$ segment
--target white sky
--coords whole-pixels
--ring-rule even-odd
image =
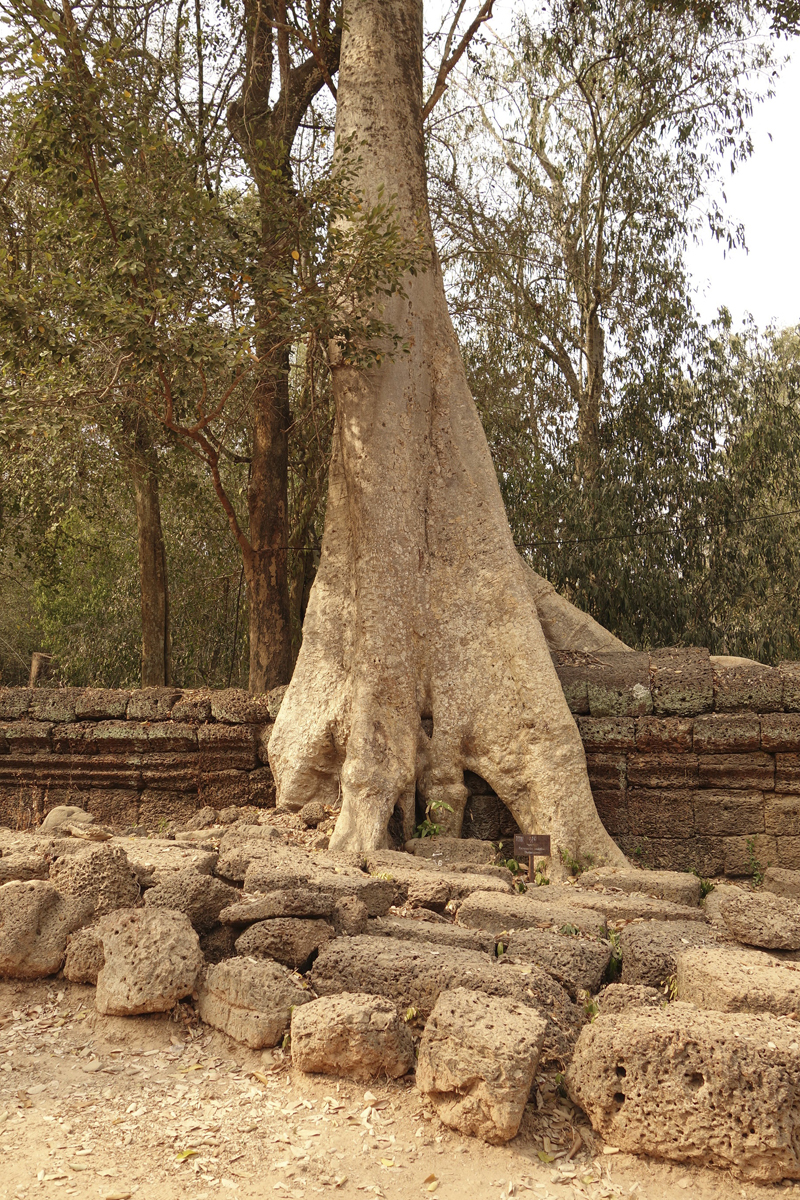
[[[773,320],[779,328],[800,324],[800,38],[788,44],[793,56],[777,82],[776,95],[757,108],[751,124],[755,151],[748,162],[724,182],[730,216],[743,223],[749,252],[740,250],[724,253],[722,245],[711,241],[689,250],[688,262],[698,290],[696,302],[702,318],[709,321],[723,304],[728,307],[737,326],[749,311],[762,329]]]

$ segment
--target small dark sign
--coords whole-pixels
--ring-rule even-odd
[[[526,857],[549,857],[551,853],[551,840],[550,835],[514,835],[514,856],[518,859]]]

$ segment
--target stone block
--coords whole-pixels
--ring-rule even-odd
[[[590,783],[592,790],[625,792],[627,777],[627,760],[625,755],[617,753],[588,753],[586,757],[587,769]]]
[[[92,919],[92,903],[82,897],[62,896],[52,883],[41,879],[25,882],[9,882],[0,887],[0,977],[30,980],[54,974],[61,968],[64,960],[68,935]]]
[[[370,920],[363,931],[371,936],[393,937],[402,941],[425,942],[451,947],[475,950],[494,955],[496,947],[496,940],[494,935],[478,930],[469,929],[448,923],[440,923],[415,917],[397,917],[387,916]]]
[[[623,867],[607,866],[586,870],[580,877],[580,888],[608,888],[630,893],[641,893],[680,904],[698,906],[701,898],[701,884],[697,876],[688,871],[668,870],[644,870],[629,866]]]
[[[289,917],[280,917],[257,922],[247,928],[238,938],[235,944],[237,955],[259,959],[269,958],[296,969],[306,964],[311,955],[335,936],[334,928],[324,920]]]
[[[238,890],[210,875],[200,873],[190,868],[163,876],[156,885],[148,889],[145,894],[145,906],[167,909],[184,913],[189,919],[194,929],[201,935],[209,933],[218,923],[220,911],[239,901],[241,894]]]
[[[708,650],[704,648],[670,648],[651,651],[650,659],[653,712],[660,715],[689,716],[710,711],[713,707],[713,674]]]
[[[775,753],[775,790],[779,792],[800,794],[800,754],[791,754]]]
[[[755,662],[738,665],[729,665],[719,659],[712,659],[714,678],[714,707],[717,712],[749,711],[759,713],[768,713],[781,710],[783,705],[783,682],[780,670]]]
[[[763,833],[765,829],[765,796],[759,791],[719,790],[709,789],[693,793],[696,832],[700,835],[718,836]]]
[[[775,836],[757,833],[752,836],[734,836],[724,838],[724,874],[734,876],[752,876],[755,870],[762,870],[777,862],[777,849]]]
[[[594,751],[633,750],[636,746],[636,721],[631,717],[577,717],[577,723],[585,751]]]
[[[190,869],[209,876],[217,862],[217,852],[190,847],[178,842],[156,838],[126,837],[113,839],[125,849],[130,865],[137,877],[144,886],[152,886],[174,873]]]
[[[211,717],[211,692],[206,689],[185,689],[180,698],[176,701],[171,710],[171,718],[176,721],[195,725],[209,721]]]
[[[620,938],[622,953],[622,978],[624,983],[645,985],[663,989],[677,970],[677,955],[690,947],[702,947],[716,945],[718,940],[710,925],[698,922],[662,921],[632,922],[621,931]]]
[[[747,1180],[769,1182],[800,1177],[796,1132],[800,1117],[800,1051],[795,1027],[774,1017],[696,1012],[682,1003],[659,1009],[639,1008],[616,1015],[601,1015],[582,1031],[566,1077],[570,1097],[587,1113],[594,1129],[610,1144],[626,1152],[691,1164],[700,1168],[713,1166]]]
[[[761,723],[758,715],[751,713],[715,713],[697,717],[694,723],[693,740],[693,748],[696,753],[713,754],[759,750],[761,746]]]
[[[740,943],[770,950],[800,950],[800,902],[795,898],[776,895],[770,891],[750,892],[742,889],[735,895],[725,895],[720,905],[720,916],[730,934]]]
[[[611,945],[607,940],[566,935],[548,930],[528,929],[511,933],[504,945],[504,951],[511,961],[522,963],[536,963],[561,984],[573,1000],[578,1000],[583,992],[596,992],[600,987],[611,958]]]
[[[0,885],[10,882],[26,882],[32,880],[45,880],[49,878],[50,860],[40,853],[4,853],[0,860]]]
[[[76,896],[90,901],[95,915],[102,916],[120,909],[134,908],[140,901],[140,885],[122,846],[110,842],[84,845],[77,853],[58,858],[51,866],[50,880],[63,895]]]
[[[191,793],[151,789],[141,791],[138,814],[138,823],[149,832],[157,832],[175,826],[181,826],[193,816],[199,806],[197,796]]]
[[[475,892],[462,903],[457,914],[457,923],[463,927],[482,930],[497,936],[512,930],[534,928],[558,930],[565,926],[572,926],[581,932],[602,937],[606,931],[606,919],[603,911],[595,911],[571,902],[561,889],[556,899],[534,898],[537,891],[550,892],[549,888],[531,889],[523,896],[504,895],[492,892]]]
[[[198,1011],[202,1021],[254,1049],[274,1046],[281,1042],[288,1029],[293,1009],[314,999],[313,992],[279,963],[266,960],[258,962],[237,957],[209,967],[198,989]]]
[[[146,723],[132,720],[120,721],[100,721],[94,725],[91,736],[94,752],[104,754],[113,754],[117,752],[130,753],[141,753],[146,750],[148,742],[148,732]]]
[[[11,756],[25,756],[51,748],[51,737],[52,723],[21,719],[6,725],[5,730],[5,738]],[[13,764],[4,764],[4,769],[13,769]]]
[[[51,744],[55,753],[65,755],[91,753],[96,749],[92,736],[94,726],[90,723],[75,722],[54,725],[51,732]]]
[[[59,723],[67,723],[75,720],[76,712],[76,706],[82,694],[82,689],[76,688],[33,688],[27,712],[29,719]]]
[[[777,867],[795,870],[800,869],[800,836],[777,836],[775,840],[776,848],[774,863]]]
[[[366,1081],[377,1076],[395,1078],[406,1074],[414,1065],[414,1047],[412,1035],[392,1001],[363,993],[318,998],[294,1010],[291,1021],[291,1051],[293,1067],[305,1072],[344,1076]]]
[[[628,792],[628,821],[631,835],[666,838],[691,836],[694,831],[693,792],[681,790],[652,790],[631,788]]]
[[[502,1144],[516,1136],[537,1069],[546,1031],[546,1021],[529,1007],[510,1000],[489,997],[465,987],[441,992],[426,1026],[420,1045],[416,1080],[418,1089],[427,1096],[443,1123],[461,1133],[478,1137],[492,1144]]]
[[[155,908],[151,909],[122,909],[104,918],[97,924],[103,945],[104,965],[98,976],[95,1004],[101,1014],[124,1016],[170,1011],[178,1001],[192,993],[203,965],[198,936],[184,913]]]
[[[796,753],[800,752],[800,712],[795,713],[781,713],[765,714],[761,719],[761,748],[766,751]]]
[[[636,749],[645,753],[657,753],[661,752],[680,753],[690,752],[693,747],[693,719],[684,717],[643,716],[636,720]]]
[[[198,792],[200,778],[198,754],[194,753],[149,752],[141,758],[141,771],[142,787],[149,789],[178,792]]]
[[[64,977],[74,983],[84,983],[95,986],[100,972],[104,965],[104,956],[102,940],[97,926],[90,926],[71,933],[67,940],[66,955],[63,968]]]
[[[198,795],[199,803],[219,810],[231,806],[243,806],[250,802],[249,772],[243,770],[200,771],[198,782]]]
[[[265,809],[274,808],[276,804],[276,785],[269,766],[262,766],[256,768],[248,773],[248,804]]]
[[[641,716],[652,711],[652,703],[650,691],[649,654],[629,651],[620,653],[592,654],[588,662],[587,688],[590,713],[592,717],[626,716],[631,717]]]
[[[698,756],[689,753],[675,754],[646,754],[637,752],[627,755],[627,776],[629,788],[671,789],[696,788],[698,781]]]
[[[211,772],[222,770],[251,770],[259,765],[258,744],[261,727],[255,724],[217,725],[200,725],[197,731],[200,762],[200,771]]]
[[[652,1008],[661,1009],[667,1003],[663,991],[653,987],[637,984],[617,983],[608,984],[596,998],[596,1002],[599,1006],[603,1015],[615,1014],[637,1008]]]
[[[768,891],[776,895],[800,899],[800,871],[772,866],[765,871],[763,888]]]
[[[265,724],[271,721],[267,693],[253,694],[240,689],[231,688],[211,693],[211,714],[215,721],[230,724]]]
[[[494,842],[500,839],[501,820],[503,804],[495,794],[468,794],[462,825],[462,838]]]
[[[702,922],[705,918],[703,910],[693,905],[680,904],[639,892],[624,893],[606,890],[602,892],[577,886],[553,887],[546,889],[555,891],[554,901],[561,898],[570,899],[575,906],[603,914],[607,921],[653,920],[696,921]]]
[[[121,719],[125,717],[131,693],[127,690],[117,689],[87,688],[82,691],[75,704],[75,716],[77,720]]]
[[[796,836],[800,835],[800,794],[796,795],[785,793],[767,793],[763,796],[765,821],[764,830],[767,834]]]
[[[132,691],[128,704],[127,713],[128,719],[132,721],[157,721],[169,718],[172,709],[181,697],[181,691],[170,687],[153,687]]]
[[[494,863],[496,851],[491,842],[474,839],[451,838],[443,835],[428,838],[416,838],[406,843],[405,850],[417,857],[432,859],[434,855],[441,856],[442,864],[461,863],[468,863],[481,865]]]
[[[620,846],[627,855],[643,865],[654,868],[663,868],[698,872],[703,878],[720,874],[724,868],[724,841],[723,837],[695,836],[681,838],[622,837],[618,839]]]
[[[24,717],[27,713],[34,689],[26,688],[6,688],[0,687],[0,721],[14,721]]]
[[[100,789],[89,789],[85,794],[85,803],[87,810],[98,823],[121,829],[138,825],[138,815],[139,793],[131,789]]]
[[[740,754],[704,754],[699,756],[699,782],[701,787],[732,789],[758,789],[764,791],[773,789],[775,784],[775,761],[773,756],[762,752],[752,752]]]
[[[573,714],[589,714],[588,685],[588,670],[587,661],[585,656],[568,652],[557,652],[552,655],[556,672],[570,710]]]
[[[783,706],[786,712],[800,713],[800,661],[784,661],[777,664],[783,683]],[[0,716],[2,716],[2,703],[0,699]]]
[[[630,830],[627,799],[627,793],[623,791],[607,791],[593,788],[593,798],[600,818],[605,828],[613,837],[628,834]]]
[[[800,973],[793,962],[785,962],[766,952],[739,945],[729,944],[716,947],[690,948],[680,951],[677,958],[677,997],[701,1009],[735,1013],[747,1012],[786,1015],[800,1012]]]
[[[158,721],[149,724],[147,728],[147,746],[148,752],[162,753],[191,752],[197,750],[197,736],[196,729],[192,724],[178,722],[173,719],[168,721]]]

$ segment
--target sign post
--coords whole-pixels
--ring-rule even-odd
[[[551,840],[550,835],[534,834],[530,835],[516,834],[514,838],[514,856],[518,861],[524,857],[528,857],[528,881],[532,880],[534,876],[534,857],[550,857],[551,851]]]

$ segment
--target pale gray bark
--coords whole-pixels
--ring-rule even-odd
[[[540,603],[556,646],[572,632],[602,644],[572,648],[625,648],[559,598],[521,562],[513,544],[487,442],[470,392],[449,315],[428,217],[421,114],[422,0],[354,0],[346,8],[339,86],[337,140],[355,137],[363,161],[357,186],[374,202],[382,184],[410,238],[420,221],[431,249],[431,268],[406,282],[407,297],[391,297],[382,314],[408,341],[410,350],[366,371],[338,361],[333,368],[336,423],[322,559],[309,602],[299,660],[269,744],[280,806],[296,808],[311,798],[334,801],[341,795],[342,809],[331,842],[333,848],[362,849],[386,845],[388,822],[399,805],[407,835],[413,826],[415,786],[428,801],[444,801],[454,812],[436,818],[458,834],[466,799],[465,768],[489,781],[524,831],[550,833],[555,849],[609,863],[625,861],[599,820],[590,791],[581,741],[556,675],[537,610]],[[433,718],[432,737],[422,727],[423,718]]]

